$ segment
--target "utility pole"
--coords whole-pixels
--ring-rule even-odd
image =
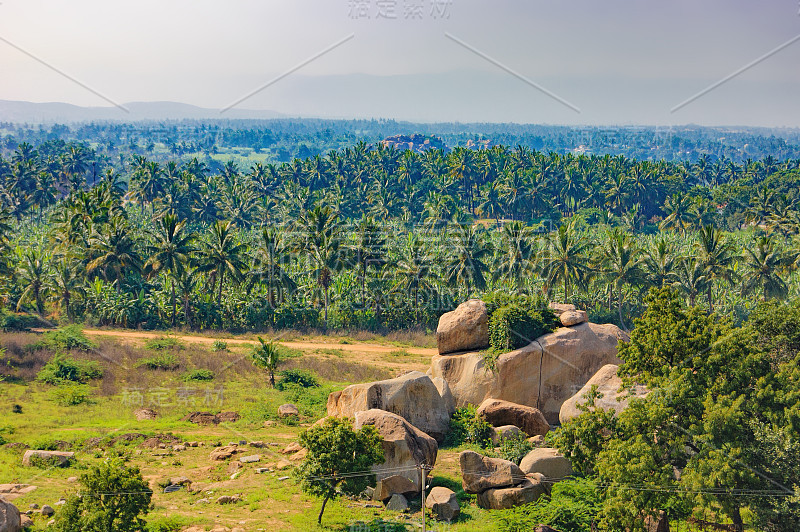
[[[420,469],[421,499],[422,528],[422,532],[426,532],[425,505],[425,488],[427,477],[427,469],[424,463],[419,464]]]

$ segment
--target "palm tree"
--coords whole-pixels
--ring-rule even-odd
[[[266,283],[269,303],[272,309],[276,308],[279,301],[284,301],[284,290],[294,290],[297,286],[285,270],[291,257],[281,231],[274,227],[268,227],[261,230],[255,253],[254,263],[250,275],[252,282]]]
[[[399,281],[399,287],[409,295],[413,294],[415,319],[419,322],[419,300],[420,292],[428,290],[431,286],[428,282],[434,277],[432,259],[428,245],[414,232],[408,234],[404,247],[402,251],[403,255],[397,263],[396,274]]]
[[[307,212],[299,221],[302,232],[298,250],[305,252],[311,264],[311,272],[324,292],[324,316],[327,327],[329,303],[330,305],[329,289],[333,282],[333,275],[344,268],[344,257],[340,235],[340,226],[338,215],[330,206],[318,206]]]
[[[494,275],[495,280],[502,278],[512,282],[518,294],[522,292],[525,280],[532,276],[535,266],[536,243],[534,234],[531,228],[518,221],[504,224],[501,232],[502,248],[495,264]]]
[[[789,289],[781,274],[787,270],[794,257],[782,251],[775,244],[771,236],[762,236],[757,240],[755,248],[746,248],[745,257],[747,273],[745,274],[742,286],[742,295],[748,295],[757,291],[761,291],[762,299],[777,298],[782,299],[786,297]]]
[[[66,312],[67,318],[71,320],[73,318],[71,304],[74,294],[84,294],[83,283],[84,278],[81,274],[79,264],[71,263],[63,258],[61,260],[55,261],[51,261],[52,272],[48,279],[45,287],[47,292],[61,309]]]
[[[688,229],[694,226],[697,218],[692,209],[692,202],[690,198],[684,194],[678,193],[666,199],[664,205],[664,210],[667,214],[666,218],[660,223],[659,227],[661,230],[668,229],[675,229],[681,232],[684,236]]]
[[[368,270],[370,266],[377,268],[382,267],[386,262],[386,239],[380,227],[372,217],[364,216],[355,228],[357,232],[356,237],[356,243],[351,248],[355,257],[355,261],[361,271],[360,275],[362,308],[366,303],[366,285]]]
[[[116,283],[116,288],[118,295],[121,291],[121,286],[124,279],[127,275],[140,272],[142,268],[142,263],[133,234],[125,220],[121,218],[115,218],[105,227],[103,232],[94,232],[89,238],[88,243],[90,247],[90,251],[95,258],[89,262],[86,268],[88,274],[98,272],[107,281]]]
[[[488,182],[483,188],[484,199],[477,208],[481,215],[489,217],[495,220],[496,224],[500,225],[500,219],[504,213],[504,204],[502,200],[503,191],[499,180]]]
[[[246,267],[244,260],[246,245],[237,241],[234,227],[231,221],[217,221],[211,228],[211,233],[198,252],[198,271],[211,274],[212,280],[210,289],[213,292],[218,282],[217,305],[221,307],[222,291],[226,272],[235,283],[241,279],[242,273]]]
[[[23,291],[17,303],[16,310],[19,311],[25,303],[33,301],[37,314],[41,316],[44,314],[44,307],[43,294],[48,274],[45,261],[41,252],[34,248],[31,248],[24,252],[20,252],[19,261],[16,274],[24,287]]]
[[[565,303],[570,297],[570,286],[575,283],[583,283],[590,271],[590,267],[586,255],[587,241],[578,234],[574,220],[568,224],[562,225],[548,237],[549,248],[548,249],[549,255],[544,258],[542,271],[545,279],[545,293],[550,295],[554,286],[563,281]]]
[[[154,243],[147,248],[149,257],[145,265],[145,272],[149,275],[157,275],[165,271],[171,282],[172,326],[175,327],[177,311],[176,288],[176,278],[180,278],[194,250],[193,245],[195,234],[185,233],[186,220],[179,220],[174,214],[169,214],[157,220],[155,230],[150,233]]]
[[[715,281],[722,280],[732,283],[735,275],[734,266],[737,258],[733,244],[724,239],[721,233],[711,225],[706,225],[699,231],[699,239],[696,246],[700,261],[704,270],[704,275],[708,281],[707,296],[709,307],[709,312],[713,312],[713,303],[712,294]]]
[[[275,388],[275,372],[281,363],[282,359],[278,344],[274,341],[265,342],[260,336],[258,339],[260,344],[254,347],[252,355],[254,365],[265,370],[269,373],[270,383],[271,387]]]
[[[486,287],[485,273],[489,271],[485,261],[490,255],[490,250],[472,225],[460,224],[454,226],[453,230],[448,233],[450,237],[447,242],[450,248],[449,258],[445,266],[445,278],[447,283],[458,286],[465,285],[468,298],[470,296],[472,287],[482,290]]]
[[[600,266],[601,272],[609,284],[609,302],[613,297],[615,289],[618,295],[618,315],[621,326],[627,330],[623,320],[622,311],[624,299],[624,285],[636,285],[642,283],[645,277],[642,264],[641,252],[635,241],[629,234],[623,232],[618,228],[614,229],[607,232],[608,239],[601,246]]]
[[[684,258],[678,262],[675,274],[675,280],[672,284],[673,287],[682,291],[688,298],[689,305],[694,308],[697,296],[705,292],[710,284],[706,276],[704,268],[701,262],[693,258]]]
[[[663,237],[656,241],[654,246],[648,250],[644,261],[644,265],[647,275],[649,284],[659,288],[672,284],[675,280],[675,275],[677,253],[673,245]]]

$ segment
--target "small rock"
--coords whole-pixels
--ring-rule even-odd
[[[50,517],[54,515],[55,511],[51,506],[47,505],[43,505],[40,512],[41,514],[42,515],[46,517]]]
[[[236,503],[240,501],[240,498],[237,496],[221,496],[217,498],[216,503],[221,505],[228,504]]]
[[[175,485],[182,485],[187,486],[191,484],[192,482],[190,479],[184,476],[178,476],[176,477],[171,477],[169,480],[170,484]]]
[[[238,459],[242,463],[253,463],[258,462],[262,459],[260,455],[253,455],[249,456],[245,456]]]
[[[542,473],[546,478],[560,480],[573,474],[572,466],[569,460],[553,448],[540,447],[529,452],[522,460],[520,464],[520,468],[525,474],[534,473]]]
[[[386,510],[398,512],[406,512],[409,508],[408,501],[404,495],[400,494],[393,494],[389,500],[386,506]]]
[[[544,444],[544,437],[541,435],[537,435],[527,439],[528,442],[536,446],[540,446]]]
[[[563,326],[568,327],[578,325],[584,323],[588,321],[588,317],[586,312],[582,310],[569,310],[561,314],[559,318]]]
[[[29,506],[29,508],[34,509],[38,509],[40,508],[38,504],[36,503],[31,503]]]
[[[219,447],[215,448],[210,454],[210,459],[218,461],[225,460],[229,458],[234,454],[239,451],[238,446],[234,444],[229,446]]]
[[[65,504],[66,502],[66,501],[62,499],[54,503],[54,506],[61,506]]]
[[[177,452],[184,451],[185,451],[187,447],[186,445],[179,444],[177,445],[172,446],[172,450]]]
[[[20,518],[20,526],[22,529],[26,529],[33,528],[34,524],[33,520],[27,515],[21,515]]]
[[[288,476],[283,476],[278,478],[279,481],[284,481],[290,479],[290,477]]]
[[[297,442],[293,442],[290,444],[280,452],[283,454],[292,454],[297,452],[301,450],[302,446]]]
[[[74,452],[53,451],[39,450],[26,450],[23,456],[22,463],[25,466],[31,466],[32,462],[42,461],[49,465],[55,465],[59,467],[66,467],[74,457]]]
[[[236,472],[230,476],[231,481],[232,480],[235,480],[242,472],[240,471],[238,471]]]
[[[196,504],[208,504],[212,501],[206,498],[202,498],[198,500],[197,499]]]
[[[290,417],[299,417],[299,410],[297,406],[293,404],[288,403],[281,405],[278,409],[278,413],[279,417],[283,418]]]
[[[133,414],[135,418],[139,421],[146,420],[152,420],[158,418],[158,413],[154,410],[147,408],[142,408],[134,411]]]
[[[289,468],[291,467],[291,463],[285,460],[281,460],[276,464],[276,468],[280,470]]]
[[[494,428],[493,429],[491,437],[492,441],[495,445],[499,445],[505,440],[512,439],[516,439],[522,432],[517,426],[513,425],[506,425]]]
[[[52,519],[47,522],[47,526],[50,527],[54,526],[56,521],[54,520],[56,519]]]
[[[263,423],[264,427],[268,428],[277,426],[277,422],[273,420],[268,420]]]
[[[308,454],[308,450],[303,448],[294,454],[289,458],[289,460],[294,462],[304,460]]]
[[[259,468],[255,469],[255,471],[256,473],[261,474],[267,473],[273,471],[269,468]]]
[[[252,441],[248,443],[251,447],[258,448],[263,448],[268,446],[268,444],[262,441]]]
[[[373,499],[377,501],[387,502],[394,494],[408,494],[415,493],[419,490],[412,481],[404,476],[398,475],[392,475],[378,481],[374,490]]]
[[[458,518],[460,511],[458,500],[456,494],[451,490],[447,488],[438,486],[432,489],[426,498],[425,503],[425,507],[431,510],[437,519],[441,521],[452,522]]]

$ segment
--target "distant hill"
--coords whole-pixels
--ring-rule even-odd
[[[130,102],[122,105],[127,111],[113,106],[101,107],[83,107],[65,103],[50,102],[46,103],[0,100],[0,121],[22,123],[49,123],[58,122],[63,123],[97,121],[122,121],[127,122],[145,120],[221,119],[265,119],[282,118],[287,116],[277,112],[242,109],[232,109],[221,114],[219,109],[211,109],[175,102]]]

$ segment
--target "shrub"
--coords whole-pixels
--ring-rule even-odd
[[[196,518],[184,516],[177,516],[173,515],[160,518],[151,521],[147,523],[146,532],[178,532],[191,525],[196,524],[197,520]]]
[[[51,394],[54,400],[61,406],[76,406],[82,404],[91,402],[90,398],[92,394],[91,388],[85,385],[79,384],[69,384],[71,385],[61,386],[51,391]]]
[[[86,336],[83,332],[82,327],[78,325],[70,325],[52,331],[48,331],[43,334],[40,341],[34,344],[35,348],[43,348],[55,351],[68,350],[75,350],[88,351],[96,347]]]
[[[102,377],[102,371],[95,361],[79,361],[72,359],[61,353],[57,353],[42,368],[37,375],[37,380],[53,385],[58,385],[69,382],[76,383],[84,383],[93,379],[98,379]]]
[[[214,375],[213,371],[206,369],[197,369],[186,372],[182,377],[182,380],[189,382],[190,381],[210,381],[214,379]]]
[[[152,370],[160,370],[169,371],[177,369],[179,365],[177,357],[171,353],[164,353],[153,357],[143,359],[138,362],[136,366],[139,367],[145,367]]]
[[[228,347],[228,346],[227,342],[220,340],[215,340],[212,344],[212,351],[216,352],[227,351]]]
[[[127,466],[120,458],[105,461],[93,467],[79,478],[84,488],[81,493],[70,496],[56,516],[56,521],[52,529],[58,532],[70,532],[78,530],[85,532],[106,532],[112,530],[116,532],[137,532],[143,530],[146,524],[140,516],[149,512],[152,492],[136,466]]]
[[[36,317],[28,314],[22,314],[10,313],[4,310],[0,312],[0,329],[6,332],[11,331],[25,331],[40,324],[40,320]]]
[[[308,371],[300,369],[291,369],[280,372],[280,378],[276,385],[276,389],[283,392],[287,384],[295,384],[301,387],[306,388],[319,387],[319,383],[314,374]]]
[[[300,329],[316,327],[319,323],[319,311],[312,307],[294,303],[286,302],[278,306],[275,312],[275,328],[295,328]]]
[[[335,390],[331,386],[306,388],[296,383],[285,383],[284,390],[287,394],[288,401],[296,405],[300,410],[301,414],[317,418],[322,417],[326,414],[326,408],[328,395]],[[282,419],[283,421],[292,419],[292,417]]]
[[[475,444],[483,447],[488,447],[491,443],[491,438],[492,428],[484,419],[478,416],[476,407],[473,405],[468,405],[457,409],[451,417],[450,424],[450,431],[446,437],[445,442],[446,445],[455,447],[467,443]]]
[[[528,441],[528,435],[521,433],[514,437],[503,439],[500,444],[500,449],[498,453],[499,457],[513,462],[518,465],[527,454],[536,447],[536,445]]]
[[[145,343],[145,348],[156,351],[161,351],[171,349],[183,349],[183,345],[178,339],[170,337],[161,337],[154,339],[150,340]]]
[[[583,479],[577,480],[564,480],[553,485],[550,498],[543,497],[533,503],[520,506],[510,510],[495,512],[491,516],[496,520],[498,530],[502,532],[518,532],[534,530],[538,525],[547,525],[563,532],[581,532],[592,529],[600,511],[600,490],[590,481]]]
[[[489,321],[489,338],[492,349],[496,351],[507,351],[524,347],[540,336],[554,330],[556,323],[555,315],[548,309],[542,308],[527,308],[515,303],[498,308],[492,315]]]

